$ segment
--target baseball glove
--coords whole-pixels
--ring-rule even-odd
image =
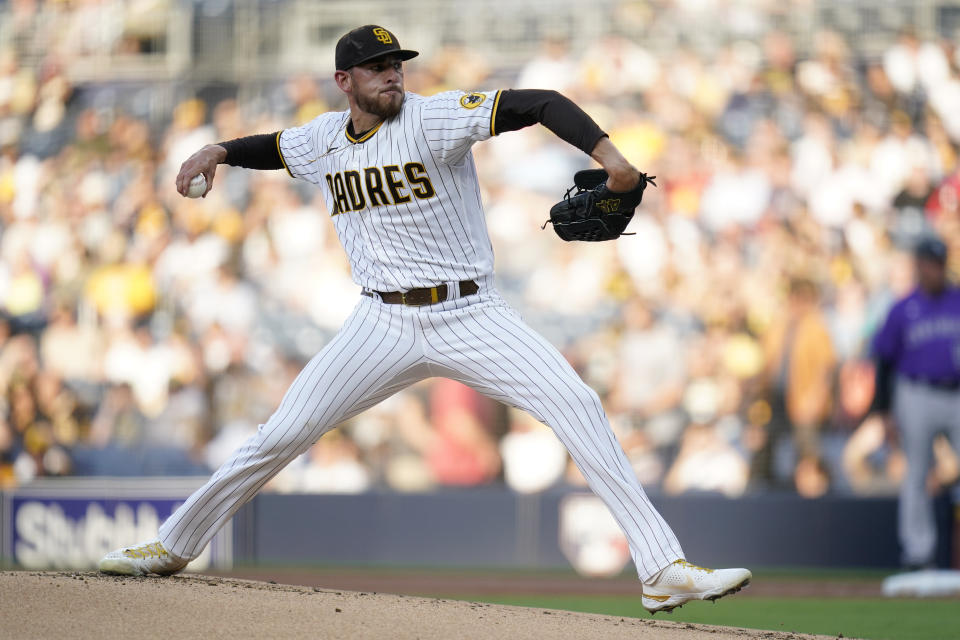
[[[624,234],[624,230],[632,219],[635,209],[641,202],[644,190],[649,182],[655,186],[654,177],[640,172],[640,180],[635,188],[627,192],[612,192],[606,187],[607,172],[601,168],[576,172],[574,179],[574,186],[568,189],[563,199],[551,208],[549,220],[542,227],[551,224],[559,237],[566,241],[603,241],[615,239]]]

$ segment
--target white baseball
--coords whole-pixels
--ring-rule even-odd
[[[199,198],[205,193],[207,186],[206,180],[204,174],[199,174],[191,180],[186,196],[190,198]]]

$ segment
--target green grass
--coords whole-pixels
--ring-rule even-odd
[[[722,600],[715,604],[697,602],[689,604],[669,615],[658,614],[656,619],[772,630],[821,634],[836,637],[840,634],[845,638],[866,638],[872,640],[945,640],[960,638],[960,603],[954,600],[833,599],[742,597]],[[485,602],[596,613],[625,617],[649,617],[636,597],[613,596],[482,596],[457,598]]]
[[[895,572],[897,568],[876,568],[832,567],[826,568],[816,567],[760,567],[752,570],[755,582],[762,580],[813,581],[817,582],[834,581],[874,581],[878,583]]]

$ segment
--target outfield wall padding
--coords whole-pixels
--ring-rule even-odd
[[[240,563],[281,564],[384,565],[437,567],[546,568],[570,567],[560,547],[558,531],[560,502],[571,492],[555,490],[535,495],[521,495],[497,488],[441,491],[425,494],[367,493],[356,495],[260,495],[237,515],[234,532],[235,559]],[[689,559],[710,566],[749,565],[755,567],[897,567],[900,561],[895,529],[897,505],[895,497],[826,497],[811,501],[792,494],[765,493],[730,500],[716,495],[650,496],[677,534]],[[938,564],[952,567],[958,560],[950,557],[953,511],[947,497],[936,500],[939,537]]]

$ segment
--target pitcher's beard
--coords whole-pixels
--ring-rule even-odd
[[[399,99],[389,99],[385,103],[379,99],[382,94],[378,94],[372,97],[357,95],[357,104],[363,111],[377,116],[385,120],[390,118],[398,114],[402,107],[404,97],[404,93],[398,93]]]

